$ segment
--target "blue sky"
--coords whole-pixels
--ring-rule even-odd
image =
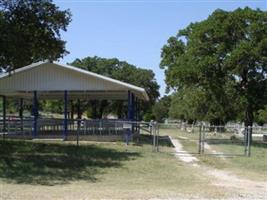
[[[259,8],[263,10],[267,10],[267,1],[257,0],[252,1],[208,0],[203,1],[191,0],[186,1],[172,0],[161,1],[157,0],[131,0],[117,0],[113,1],[103,0],[96,1],[84,0],[55,0],[54,2],[63,9],[70,8],[72,15],[72,21],[68,28],[68,31],[62,34],[62,38],[67,41],[66,49],[71,53],[63,58],[62,63],[72,62],[76,58],[83,58],[87,56],[96,56],[108,58],[117,58],[139,67],[152,69],[160,86],[161,95],[165,94],[164,72],[159,67],[161,49],[169,37],[176,35],[179,29],[183,29],[192,22],[200,21],[206,19],[214,10],[218,8],[230,11],[240,7],[248,6],[252,8]]]

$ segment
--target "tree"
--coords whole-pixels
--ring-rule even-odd
[[[71,15],[69,10],[65,10],[61,11],[56,5],[52,3],[52,0],[42,0],[38,1],[34,0],[0,0],[0,68],[7,70],[11,70],[22,67],[31,63],[48,59],[52,61],[64,56],[67,52],[65,48],[65,41],[61,40],[60,35],[60,31],[66,31],[66,29],[71,20]]]
[[[255,119],[256,117],[255,121],[260,125],[262,125],[267,124],[267,105],[265,105],[264,109],[262,109],[257,112],[256,112],[255,116],[256,114]]]
[[[162,122],[169,117],[169,112],[171,100],[171,96],[165,96],[158,100],[153,107],[153,115],[155,116],[155,120],[159,122]]]
[[[115,58],[109,59],[97,57],[85,57],[87,58],[73,60],[75,61],[69,64],[89,71],[91,71],[109,77],[144,88],[148,94],[149,98],[150,98],[149,102],[143,102],[141,106],[141,111],[140,115],[142,116],[146,113],[152,113],[152,107],[159,96],[159,86],[155,79],[155,75],[152,70],[145,69],[139,68],[124,61],[120,61]],[[90,106],[95,108],[95,116],[101,117],[105,113],[110,113],[115,112],[119,118],[126,117],[127,111],[127,105],[124,101],[120,101],[112,102],[105,100],[100,101],[91,101]],[[96,110],[96,107],[100,109]]]
[[[50,112],[58,113],[63,114],[64,110],[64,102],[61,100],[44,100],[39,102],[39,108],[40,110],[44,110]]]
[[[267,13],[258,9],[254,10],[247,7],[243,9],[237,9],[231,12],[224,11],[219,9],[212,13],[206,20],[199,22],[190,24],[187,28],[179,31],[177,37],[171,37],[163,48],[161,66],[165,71],[167,85],[172,88],[177,89],[185,87],[203,88],[208,94],[212,94],[216,102],[223,106],[223,108],[228,109],[228,105],[232,103],[229,99],[234,99],[233,96],[237,96],[239,100],[235,102],[244,110],[244,118],[245,126],[252,126],[254,119],[253,113],[266,106],[267,86]]]
[[[172,95],[172,96],[170,108],[169,110],[169,114],[171,118],[179,119],[190,122],[197,120],[204,120],[206,112],[208,111],[207,106],[203,101],[203,98],[205,98],[205,94],[201,90],[195,89],[184,89],[177,92]]]
[[[204,121],[209,121],[211,125],[223,125],[227,123],[227,121],[235,119],[240,111],[238,106],[234,103],[236,102],[234,99],[231,101],[232,103],[226,106],[219,103],[213,95],[213,94],[206,91],[200,88],[190,87],[192,88],[182,88],[177,92],[172,95],[172,99],[169,113],[172,118],[176,118],[181,119],[185,121],[194,122],[197,120]]]

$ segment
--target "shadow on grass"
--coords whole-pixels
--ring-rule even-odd
[[[152,135],[140,134],[139,139],[139,143],[137,143],[142,145],[145,144],[151,144],[152,146],[153,141],[153,137]],[[159,146],[174,147],[168,136],[159,136],[158,143]]]
[[[96,175],[105,172],[104,168],[118,167],[122,166],[122,161],[133,159],[139,155],[138,153],[124,152],[118,151],[114,149],[104,148],[94,145],[78,146],[66,144],[44,143],[39,143],[26,141],[12,140],[7,140],[5,141],[0,141],[0,178],[4,179],[5,181],[19,183],[48,185],[63,184],[71,181],[82,180],[92,182],[96,182],[97,180]]]

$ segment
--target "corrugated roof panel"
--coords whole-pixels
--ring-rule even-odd
[[[148,97],[144,89],[106,77],[70,66],[53,63],[40,63],[24,67],[17,70],[11,76],[5,75],[0,76],[0,94],[7,92],[30,91],[62,91],[66,90],[73,91],[103,91],[101,92],[110,91],[125,91],[130,90],[138,96],[148,101]]]

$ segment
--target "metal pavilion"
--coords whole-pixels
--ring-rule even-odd
[[[137,102],[144,101],[148,101],[149,97],[144,89],[124,82],[68,65],[65,65],[53,62],[39,62],[18,69],[11,72],[0,75],[0,95],[3,101],[3,111],[0,126],[2,133],[9,133],[13,132],[21,134],[22,133],[28,137],[35,138],[46,134],[48,137],[48,132],[61,133],[56,136],[60,135],[65,139],[74,132],[81,128],[81,119],[73,120],[68,117],[68,104],[70,100],[78,100],[82,99],[91,100],[123,100],[128,102],[128,106],[127,119],[122,120],[128,121],[138,121],[137,115],[138,109]],[[123,124],[121,119],[115,120],[99,119],[101,120],[89,120],[83,121],[83,133],[89,135],[98,133],[98,135],[107,134],[114,134],[123,131]],[[38,100],[57,100],[62,99],[64,103],[64,119],[39,119]],[[23,111],[22,106],[19,110],[19,119],[13,121],[7,118],[6,109],[6,101],[10,98],[20,100],[20,105],[22,105],[24,100],[31,101],[32,107],[32,118],[26,120],[23,115]]]

